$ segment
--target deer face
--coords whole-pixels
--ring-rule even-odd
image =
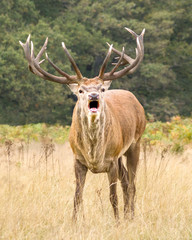
[[[109,87],[111,82],[107,81],[103,82],[102,80],[98,79],[86,79],[80,84],[73,84],[69,85],[70,89],[77,95],[78,99],[78,106],[79,110],[88,116],[99,116],[103,109],[104,103],[104,97],[105,91],[107,91]]]

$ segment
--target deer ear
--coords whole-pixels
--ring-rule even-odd
[[[110,86],[112,81],[110,80],[106,81],[104,81],[104,84],[103,84],[106,89],[107,90]]]
[[[79,85],[75,83],[73,84],[67,84],[67,85],[73,93],[77,95],[79,86]]]

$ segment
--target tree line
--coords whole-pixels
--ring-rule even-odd
[[[166,1],[144,0],[140,1],[114,0],[98,1],[91,0],[1,0],[0,17],[0,124],[21,124],[42,122],[51,123],[70,124],[73,108],[76,98],[66,86],[45,81],[30,73],[27,68],[27,63],[24,58],[23,51],[19,44],[19,40],[25,42],[29,32],[34,43],[35,54],[37,54],[44,42],[45,38],[50,37],[47,51],[50,57],[61,69],[70,74],[74,74],[70,64],[60,45],[63,40],[85,77],[96,77],[108,49],[106,42],[113,43],[115,48],[121,50],[124,45],[127,54],[135,59],[135,41],[123,27],[127,27],[140,34],[143,28],[147,30],[144,38],[145,52],[144,59],[139,69],[132,75],[113,81],[112,88],[120,88],[127,89],[135,94],[144,107],[148,116],[157,120],[169,120],[173,115],[191,116],[192,90],[192,29],[191,0],[172,0]],[[46,63],[42,63],[43,68],[56,75],[53,68]]]

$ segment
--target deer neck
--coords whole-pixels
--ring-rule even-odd
[[[81,120],[81,124],[83,136],[84,136],[86,140],[87,138],[91,141],[94,141],[95,143],[100,140],[102,140],[104,131],[103,132],[104,128],[106,119],[106,115],[104,110],[98,115],[86,115],[82,113],[81,114],[80,116]],[[98,139],[99,138],[101,139]]]
[[[85,157],[87,161],[91,164],[96,164],[100,161],[103,161],[105,153],[105,148],[103,147],[105,144],[106,140],[105,138],[106,134],[106,130],[107,118],[105,108],[106,110],[106,106],[103,106],[103,110],[101,111],[99,115],[87,115],[82,112],[79,113],[79,123],[81,127],[82,132],[81,133],[82,139],[81,139],[83,147],[85,151]]]

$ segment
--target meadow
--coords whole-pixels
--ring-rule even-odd
[[[142,151],[136,181],[136,189],[135,218],[131,221],[124,221],[123,216],[123,198],[121,188],[118,182],[118,193],[120,216],[120,224],[116,226],[111,205],[109,201],[108,182],[106,174],[96,174],[88,173],[84,193],[84,218],[80,216],[76,225],[72,221],[73,199],[75,188],[75,180],[73,168],[73,156],[67,138],[70,127],[63,127],[58,125],[50,126],[43,124],[20,126],[15,127],[6,125],[0,125],[0,239],[12,240],[29,239],[59,239],[96,239],[123,239],[175,239],[192,239],[192,214],[191,205],[192,187],[191,183],[192,163],[192,119],[183,119],[175,116],[170,122],[164,123],[158,122],[148,123],[142,142]]]

